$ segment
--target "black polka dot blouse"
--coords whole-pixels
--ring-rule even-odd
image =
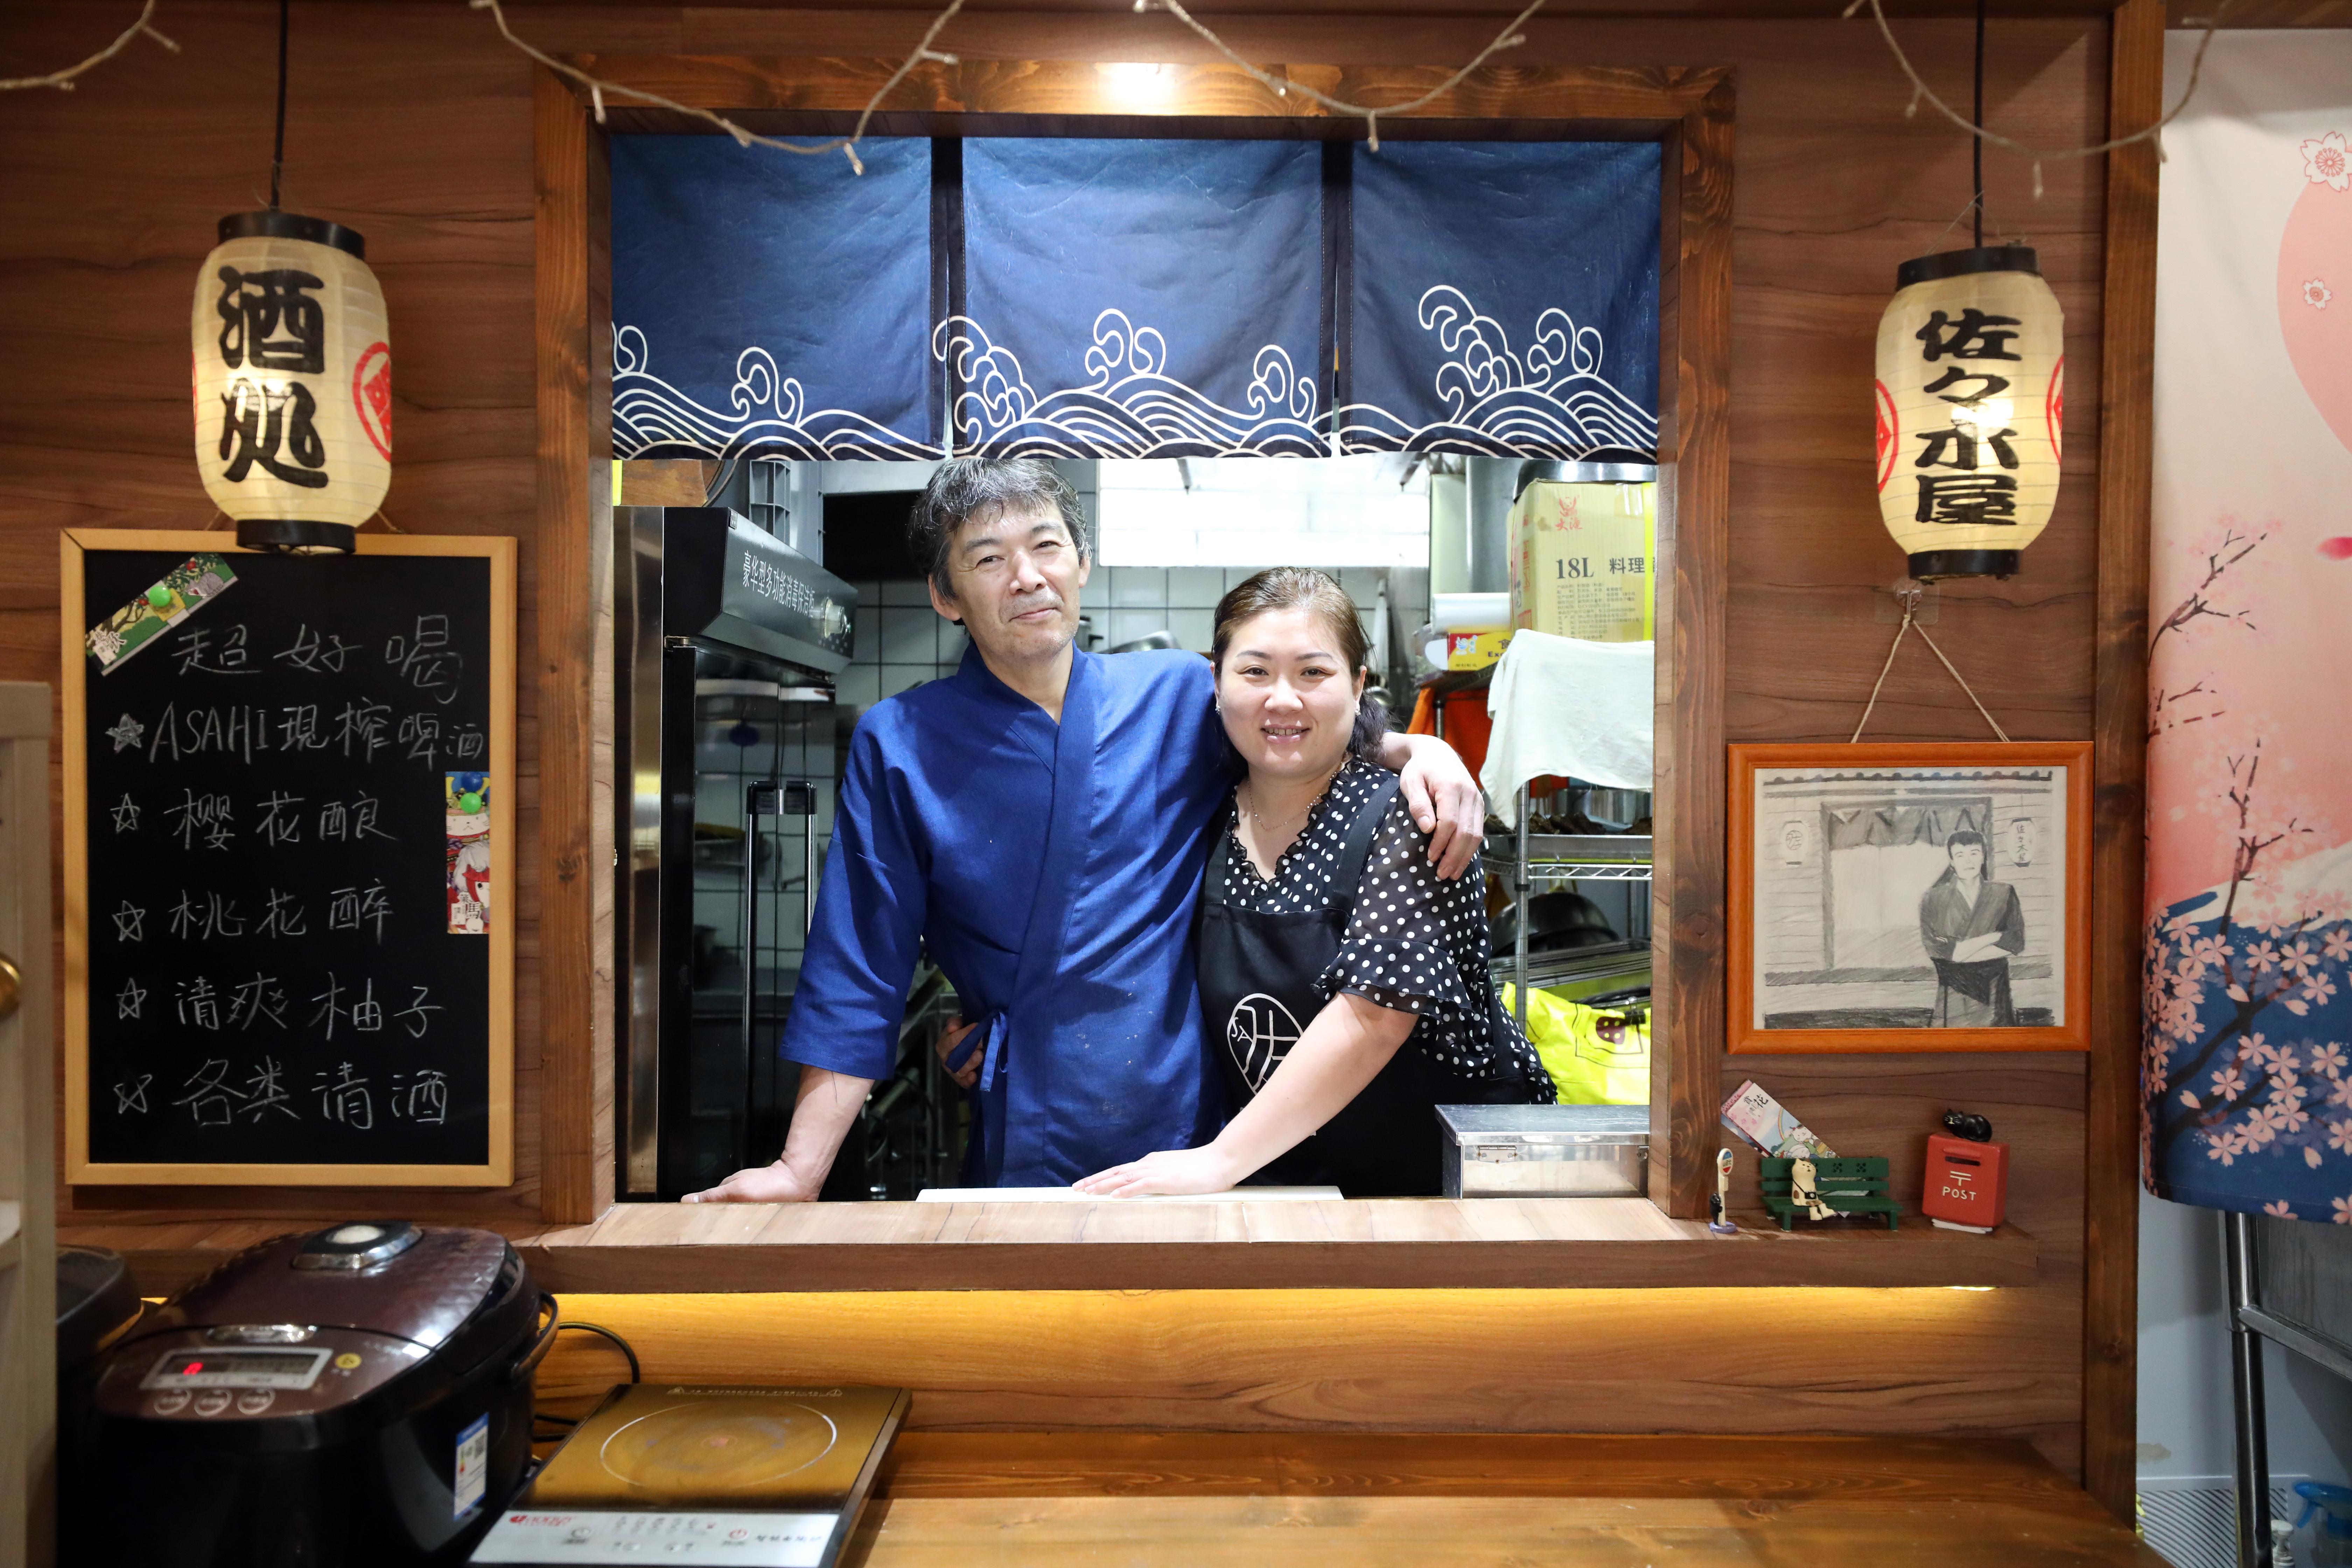
[[[1445,881],[1428,859],[1429,836],[1415,824],[1401,794],[1391,805],[1368,857],[1341,950],[1317,981],[1324,1001],[1343,991],[1390,1009],[1419,1015],[1403,1048],[1421,1050],[1445,1071],[1470,1082],[1519,1079],[1528,1083],[1528,1101],[1549,1103],[1557,1098],[1550,1078],[1512,1018],[1499,1015],[1505,1038],[1495,1037],[1499,1010],[1492,1005],[1491,939],[1477,874]],[[1260,877],[1235,827],[1223,897],[1234,908],[1266,914],[1307,913],[1329,908],[1342,889],[1331,886],[1348,827],[1385,776],[1376,766],[1350,757],[1278,863],[1272,880]]]

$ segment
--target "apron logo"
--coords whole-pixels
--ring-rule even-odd
[[[1259,1093],[1303,1032],[1294,1016],[1279,1000],[1260,992],[1244,996],[1235,1006],[1228,1022],[1227,1043],[1234,1060],[1253,1094]]]

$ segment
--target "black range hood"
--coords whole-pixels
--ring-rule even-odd
[[[754,650],[824,674],[837,674],[850,663],[855,589],[794,549],[726,508],[662,508],[661,619],[663,635]]]

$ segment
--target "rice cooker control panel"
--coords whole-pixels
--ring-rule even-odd
[[[100,1385],[96,1403],[110,1415],[172,1420],[227,1420],[310,1414],[343,1405],[372,1391],[423,1357],[424,1347],[393,1337],[339,1328],[307,1331],[299,1343],[284,1342],[291,1334],[229,1333],[182,1331],[153,1336],[134,1354],[119,1357]]]

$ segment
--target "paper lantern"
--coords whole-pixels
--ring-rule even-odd
[[[2063,315],[2029,247],[2009,246],[1965,249],[1908,260],[1897,269],[1898,291],[1884,311],[1877,338],[1876,426],[1877,479],[1883,521],[1909,559],[1910,575],[1920,580],[2015,574],[2021,552],[2048,522],[2059,485],[2063,425]]]
[[[353,550],[357,526],[375,512],[388,488],[391,448],[391,368],[385,306],[358,233],[324,220],[270,210],[226,217],[198,280],[191,320],[196,456],[208,495],[238,526],[238,542],[249,547],[308,552]]]

